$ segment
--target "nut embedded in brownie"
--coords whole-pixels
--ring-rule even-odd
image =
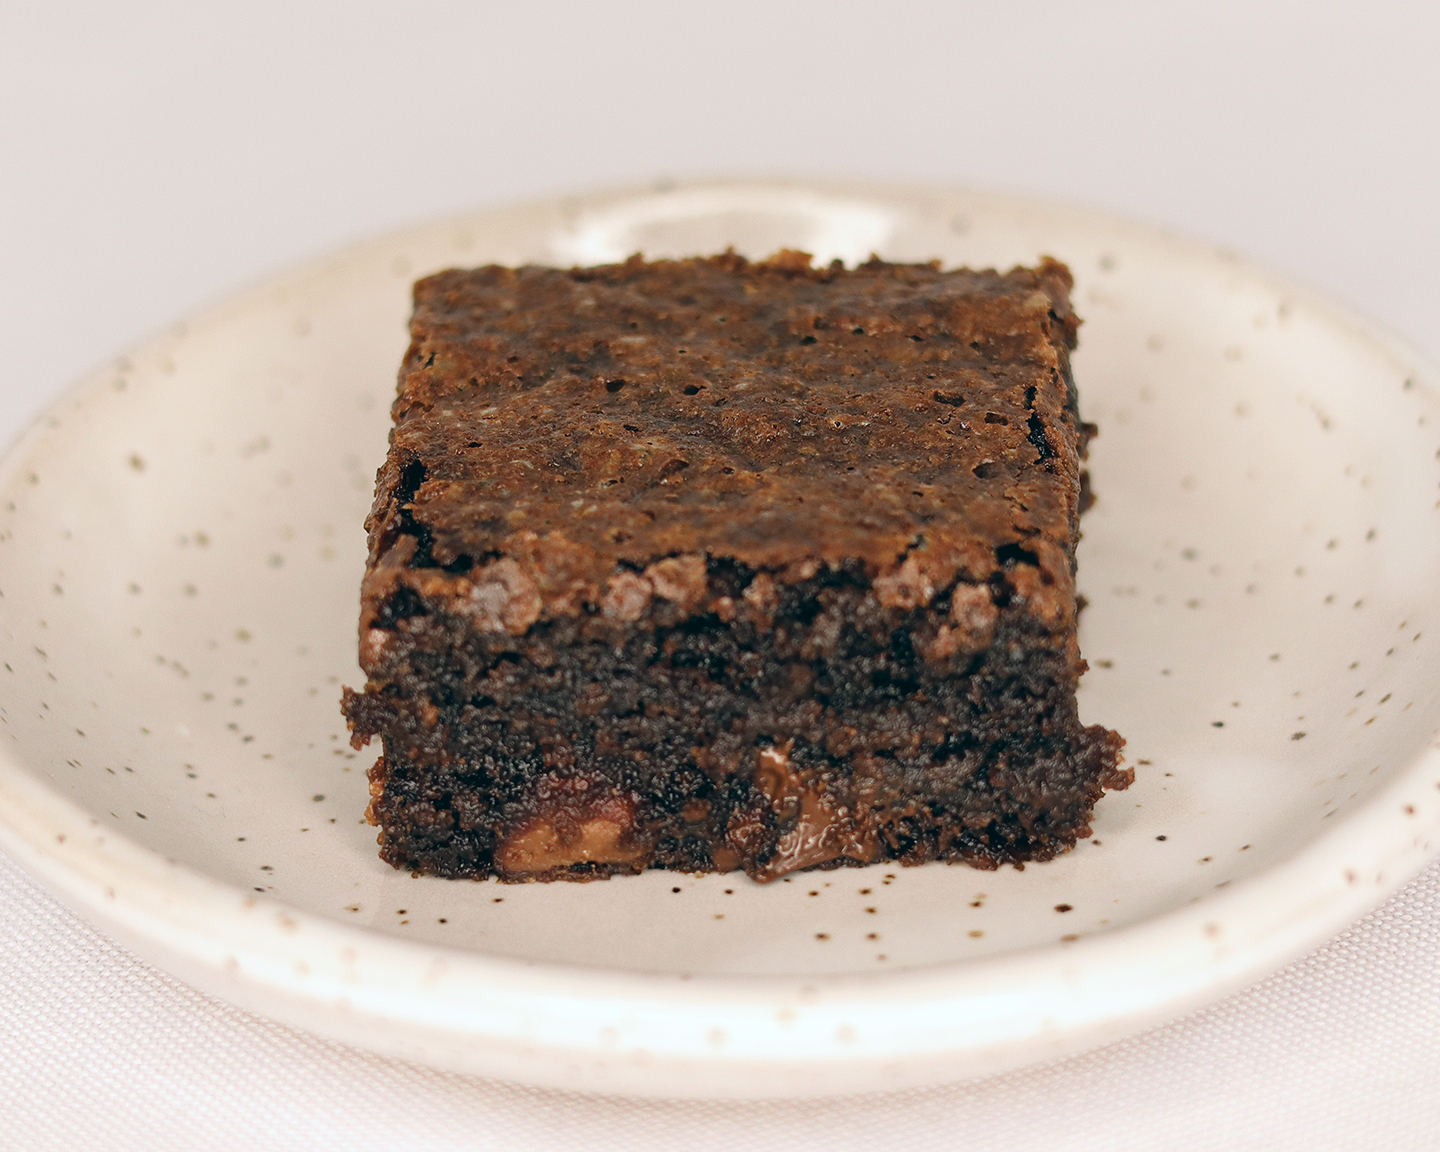
[[[379,474],[359,625],[366,689],[344,695],[356,747],[379,734],[384,751],[369,775],[382,858],[417,873],[510,879],[588,879],[649,868],[744,871],[762,881],[802,868],[944,859],[986,867],[1051,858],[1088,834],[1091,809],[1104,790],[1129,785],[1116,733],[1078,721],[1075,565],[1086,441],[1068,361],[1076,330],[1066,267],[1050,260],[1006,273],[883,263],[812,268],[804,254],[785,252],[761,264],[735,256],[573,269],[488,267],[420,280],[387,459]]]

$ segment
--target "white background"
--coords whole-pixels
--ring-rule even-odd
[[[1440,5],[1429,3],[902,2],[392,3],[18,3],[0,0],[0,434],[7,441],[75,376],[145,335],[241,286],[340,243],[453,210],[608,184],[711,174],[854,177],[979,185],[1087,204],[1214,240],[1346,299],[1440,355]],[[107,945],[0,861],[0,1149],[290,1149],[770,1147],[1246,1148],[1440,1148],[1440,869],[1434,868],[1367,922],[1287,973],[1198,1016],[1105,1052],[977,1085],[844,1104],[734,1108],[589,1101],[442,1076],[338,1049],[208,1002]]]

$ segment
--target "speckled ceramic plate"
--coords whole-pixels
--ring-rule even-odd
[[[734,184],[602,195],[476,215],[385,238],[290,274],[149,342],[81,384],[6,456],[0,482],[0,843],[65,901],[145,957],[222,998],[345,1041],[434,1064],[536,1083],[618,1092],[730,1096],[852,1092],[990,1073],[1116,1039],[1260,977],[1338,930],[1423,866],[1440,829],[1440,370],[1359,318],[1218,251],[1094,214],[993,196],[934,190]],[[784,245],[854,261],[868,255],[1004,266],[1049,252],[1070,262],[1085,323],[1075,364],[1087,416],[1102,426],[1091,460],[1100,502],[1085,521],[1082,713],[1127,735],[1137,783],[1099,804],[1093,838],[1067,857],[1022,871],[880,867],[796,875],[764,888],[740,878],[654,874],[588,885],[511,886],[412,878],[380,864],[364,812],[369,756],[349,749],[337,707],[341,684],[359,679],[353,652],[363,532],[415,275],[458,263],[597,261],[722,249],[762,255]]]

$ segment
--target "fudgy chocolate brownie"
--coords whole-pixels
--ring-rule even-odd
[[[812,268],[803,253],[784,252],[762,264],[732,256],[575,269],[485,267],[420,280],[387,459],[379,474],[362,595],[360,658],[368,683],[343,701],[357,747],[379,734],[384,753],[369,774],[382,858],[419,874],[512,879],[587,879],[644,869],[735,870],[765,881],[798,869],[878,862],[963,861],[983,867],[1047,859],[1075,844],[1103,790],[1128,785],[1117,734],[1078,722],[1075,566],[1086,440],[1068,362],[1076,331],[1068,269],[1053,261],[1004,273],[882,263]]]

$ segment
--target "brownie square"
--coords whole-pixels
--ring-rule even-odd
[[[589,879],[656,866],[697,872],[742,869],[759,881],[804,868],[948,859],[985,867],[1051,858],[1088,834],[1092,806],[1105,789],[1128,785],[1117,734],[1078,722],[1075,557],[1089,427],[1080,421],[1068,354],[1076,335],[1068,269],[1051,260],[1005,273],[879,262],[812,268],[805,254],[784,252],[761,264],[726,256],[578,269],[485,267],[420,280],[386,463],[379,472],[362,593],[359,658],[368,682],[342,703],[357,747],[380,735],[369,810],[385,861],[420,874],[511,879]]]

